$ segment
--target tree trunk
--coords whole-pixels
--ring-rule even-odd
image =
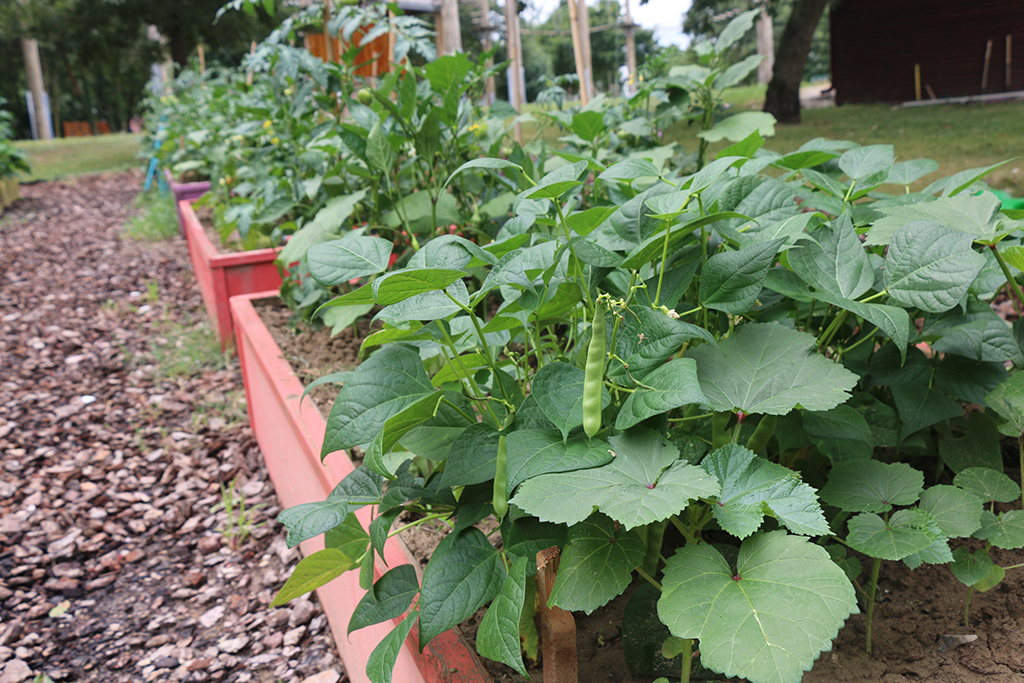
[[[800,112],[799,89],[813,35],[828,0],[796,0],[789,18],[783,31],[776,53],[772,79],[768,86],[763,110],[774,115],[780,123],[800,123]]]
[[[175,73],[179,73],[187,64],[192,49],[187,32],[180,27],[176,26],[168,29],[166,36],[168,40],[171,59],[176,65]]]
[[[44,85],[37,40],[23,37],[21,41],[26,68],[26,76],[33,103],[36,134],[36,139],[43,140],[48,140],[52,138],[50,131],[44,99]]]

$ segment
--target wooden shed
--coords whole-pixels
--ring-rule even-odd
[[[899,102],[917,99],[915,65],[919,65],[921,99],[959,97],[1024,90],[1024,0],[839,0],[830,12],[832,79],[836,92],[836,103]]]

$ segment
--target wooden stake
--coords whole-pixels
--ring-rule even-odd
[[[588,101],[595,96],[595,91],[591,50],[589,15],[589,9],[585,0],[577,0],[577,13],[581,43],[581,49],[583,57],[583,65],[587,97]]]
[[[483,50],[486,52],[492,48],[490,18],[490,13],[489,0],[477,0],[478,10],[481,14],[482,44]],[[496,100],[494,75],[487,79],[485,86],[485,103],[489,106],[494,104]],[[493,58],[488,58],[486,65],[489,68],[493,66]]]
[[[921,100],[921,82],[920,65],[916,63],[914,67],[915,83],[915,92],[916,100],[919,101]]]
[[[330,0],[325,0],[323,12],[323,30],[325,42],[325,53],[327,62],[337,62],[335,50],[334,39],[329,35],[328,25],[331,19]]]
[[[522,64],[521,43],[519,35],[519,14],[516,0],[505,0],[506,37],[508,57],[510,62],[508,70],[509,96],[511,105],[517,112],[521,112],[524,96],[522,84]],[[519,144],[523,143],[522,123],[516,122],[514,128],[514,137]]]
[[[197,47],[198,51],[198,55],[200,64],[200,72],[201,76],[205,76],[205,54],[203,45],[200,43]]]
[[[589,101],[586,84],[586,75],[585,71],[583,49],[581,41],[579,20],[576,0],[567,0],[569,9],[570,27],[572,39],[575,63],[579,82],[579,88],[581,103],[585,108]]]
[[[575,622],[571,613],[556,607],[549,607],[548,604],[557,573],[560,551],[556,546],[538,552],[537,557],[538,615],[541,621],[541,641],[543,664],[543,683],[578,683],[577,663],[576,630]]]
[[[990,38],[987,42],[985,54],[981,87],[983,93],[987,87],[988,76],[991,57],[992,47],[993,42]]]
[[[1005,87],[1008,92],[1011,88],[1011,75],[1012,53],[1012,35],[1008,34],[1005,40]]]
[[[630,9],[629,0],[625,0],[624,6],[626,23],[624,27],[626,34],[626,58],[628,75],[627,80],[627,94],[631,95],[637,91],[639,87],[636,59],[635,30],[635,25],[632,19]]]
[[[933,90],[928,83],[927,85],[926,83],[925,88],[931,100],[936,100],[937,98]]]

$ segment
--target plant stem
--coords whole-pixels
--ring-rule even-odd
[[[872,570],[871,580],[868,592],[868,600],[866,608],[866,652],[870,655],[872,648],[872,623],[878,579],[882,560],[879,558],[875,558]]]
[[[692,661],[692,648],[693,638],[683,639],[683,649],[681,653],[682,660],[681,683],[689,683],[691,675]]]
[[[1011,272],[1005,260],[995,245],[991,245],[990,247],[1013,293],[1017,303],[1018,312],[1024,312],[1024,295]]]
[[[660,591],[662,590],[660,583],[656,581],[653,577],[643,570],[643,567],[637,567],[635,570],[639,575]]]
[[[665,236],[662,255],[655,300],[653,303],[654,307],[658,307],[660,304],[660,298],[662,287],[666,261],[667,261],[668,247],[672,230],[672,221],[669,221],[669,224]]]

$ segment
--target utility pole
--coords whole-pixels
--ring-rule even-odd
[[[624,0],[625,14],[626,56],[628,76],[627,81],[628,94],[632,95],[638,88],[638,78],[636,58],[635,30],[636,26],[633,21],[631,15],[629,0]]]
[[[45,102],[43,80],[37,40],[24,37],[21,41],[26,68],[26,76],[34,107],[35,130],[37,139],[44,140],[49,140],[53,137],[48,118],[48,109]]]
[[[510,104],[520,114],[524,98],[524,92],[522,70],[522,51],[519,30],[519,17],[517,0],[504,0],[506,31],[507,50],[510,63],[508,70],[508,83]],[[516,141],[521,144],[523,139],[521,123],[515,122],[514,134]]]

